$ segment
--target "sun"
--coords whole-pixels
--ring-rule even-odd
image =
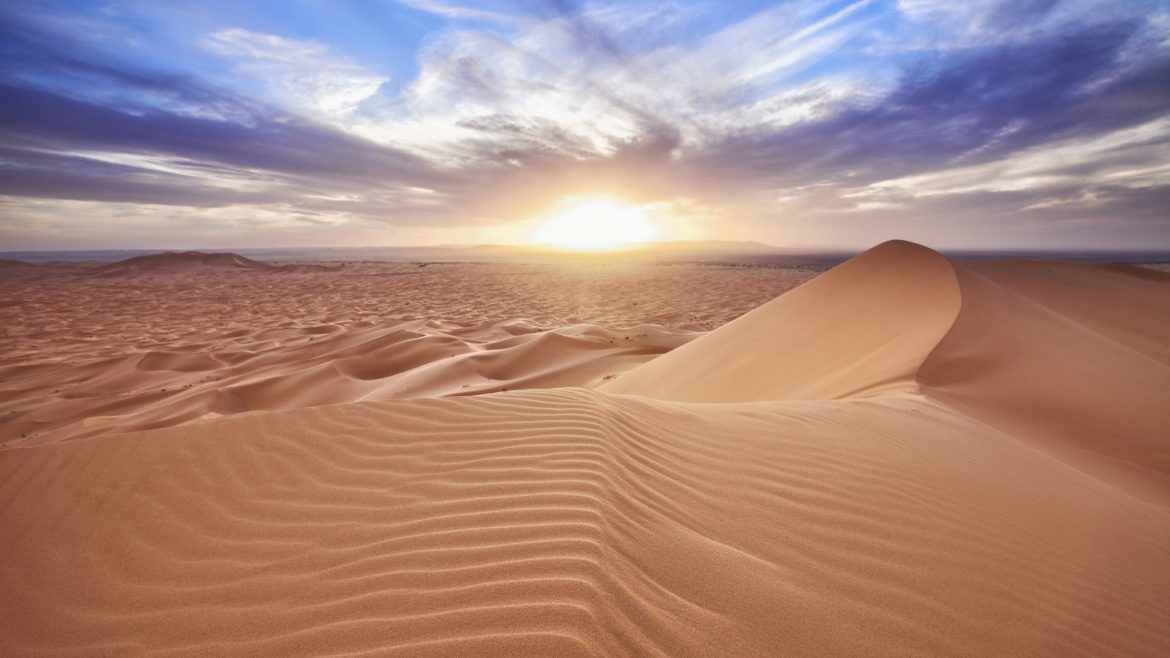
[[[532,243],[566,249],[586,251],[602,251],[616,249],[654,241],[658,236],[658,228],[647,213],[649,207],[624,205],[612,199],[604,198],[572,199],[563,210],[543,220],[532,234]]]

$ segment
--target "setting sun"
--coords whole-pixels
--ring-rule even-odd
[[[646,206],[626,206],[612,199],[594,198],[574,201],[561,211],[543,220],[532,234],[532,241],[537,244],[567,249],[593,251],[609,250],[652,241],[658,238],[658,228],[648,215]]]

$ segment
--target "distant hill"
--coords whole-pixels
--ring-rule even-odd
[[[169,252],[139,256],[101,266],[87,272],[92,276],[110,277],[156,273],[177,273],[204,270],[270,270],[275,266],[247,258],[234,253],[210,253],[195,251],[186,252]]]

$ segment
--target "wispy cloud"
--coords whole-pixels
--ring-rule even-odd
[[[864,195],[899,195],[909,198],[963,194],[980,191],[998,192],[1075,187],[1088,188],[1099,186],[1138,188],[1170,186],[1170,162],[1166,161],[1165,154],[1170,147],[1170,116],[1133,127],[1085,138],[1076,138],[1015,152],[1003,158],[971,166],[951,168],[933,172],[880,181],[864,188]]]
[[[483,21],[510,24],[518,22],[520,17],[505,12],[483,7],[472,6],[466,3],[446,2],[442,0],[394,0],[399,4],[415,9],[451,19],[458,20]]]
[[[331,53],[327,46],[318,42],[292,39],[275,35],[253,32],[238,27],[218,31],[207,36],[202,43],[208,50],[233,62],[240,71],[271,91],[275,98],[306,113],[336,120],[345,119],[365,100],[371,97],[388,78],[365,69],[348,58]]]

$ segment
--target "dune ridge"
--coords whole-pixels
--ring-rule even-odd
[[[713,402],[795,399],[841,399],[903,390],[930,396],[979,420],[1061,450],[1095,473],[1122,477],[1132,489],[1160,489],[1168,495],[1170,403],[1170,274],[1141,268],[1101,264],[1003,260],[955,263],[920,245],[893,240],[876,247],[803,286],[682,347],[601,385],[602,390],[678,401]]]
[[[520,319],[464,328],[416,319],[387,327],[362,327],[343,332],[326,325],[316,334],[309,330],[276,333],[270,345],[251,343],[248,349],[208,351],[204,348],[154,349],[128,355],[92,358],[86,361],[0,368],[0,379],[18,383],[27,400],[20,418],[0,422],[0,440],[12,445],[42,443],[101,435],[111,430],[131,431],[175,425],[212,415],[279,410],[345,402],[416,397],[475,395],[504,390],[564,386],[592,386],[691,339],[699,333],[645,324],[620,330],[590,325],[571,325],[548,329]]]
[[[604,390],[679,401],[718,402],[793,399],[831,399],[877,393],[912,386],[925,355],[944,337],[958,315],[962,297],[951,262],[937,252],[909,242],[891,241],[876,247],[672,353],[625,374],[604,386]]]
[[[1167,278],[1125,268],[1020,262],[955,264],[920,246],[894,241],[878,247],[747,315],[591,389],[565,388],[501,392],[478,396],[359,402],[225,417],[155,430],[0,450],[0,544],[9,548],[0,569],[2,653],[488,655],[1166,655],[1170,648],[1170,494],[1133,487],[1133,471],[1163,486],[1168,478],[1158,459],[1170,452],[1159,395],[1167,381]],[[519,361],[574,337],[502,338],[501,353]],[[357,381],[384,373],[360,358],[331,360]],[[1081,453],[1128,466],[1122,473],[1089,468]],[[279,395],[306,395],[316,390],[311,374]],[[403,342],[384,336],[375,348],[392,351]],[[160,365],[198,367],[163,356]]]

